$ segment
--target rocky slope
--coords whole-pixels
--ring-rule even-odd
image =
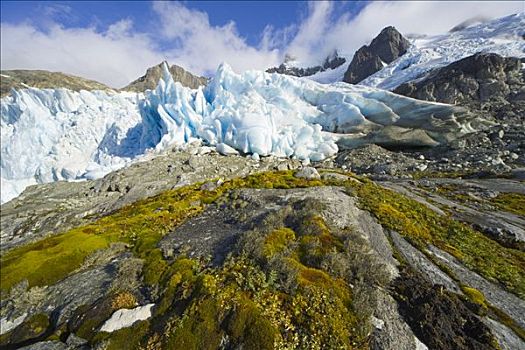
[[[64,88],[75,91],[86,90],[112,90],[112,89],[98,82],[71,75],[58,72],[52,72],[41,70],[2,70],[0,73],[0,97],[4,97],[10,93],[11,89],[24,89],[30,87],[40,88],[45,89]]]
[[[525,102],[525,70],[521,59],[513,57],[503,57],[494,53],[478,53],[432,71],[416,81],[405,83],[396,88],[394,92],[407,96],[423,100],[455,104],[467,105],[486,110],[497,104],[512,104]]]
[[[344,76],[343,81],[348,83],[357,84],[366,78],[382,69],[386,65],[392,62],[405,53],[410,46],[410,42],[405,38],[393,27],[390,26],[383,29],[377,37],[373,39],[369,46],[364,45],[356,52]]]
[[[124,91],[143,92],[148,89],[154,89],[162,76],[162,71],[164,62],[162,62],[155,66],[148,68],[145,75],[132,82],[120,90]],[[183,86],[195,89],[200,86],[207,85],[208,79],[203,77],[197,76],[187,71],[183,68],[177,65],[168,66],[174,81],[182,84]]]
[[[34,349],[163,349],[303,348],[416,349],[470,349],[519,348],[523,346],[524,284],[522,234],[500,246],[492,232],[503,225],[523,233],[523,185],[511,180],[480,180],[468,182],[440,179],[376,183],[336,169],[326,168],[257,172],[264,169],[296,167],[300,164],[282,163],[276,160],[261,164],[241,158],[198,153],[196,147],[124,169],[101,180],[70,184],[56,183],[34,188],[2,210],[2,238],[12,237],[2,255],[1,344],[6,348],[28,347]],[[48,207],[45,221],[34,206],[38,197]],[[500,213],[490,221],[480,221],[486,214],[479,209],[482,202],[484,210]],[[511,207],[501,200],[503,195],[516,197]],[[470,219],[465,208],[476,208]],[[467,200],[456,194],[473,193]],[[219,173],[209,174],[214,166]]]

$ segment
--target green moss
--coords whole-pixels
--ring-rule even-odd
[[[192,305],[182,320],[179,327],[176,328],[173,334],[169,335],[166,348],[171,349],[208,349],[210,350],[219,348],[222,332],[219,326],[219,319],[220,315],[219,308],[217,301],[212,298],[207,298]]]
[[[288,188],[337,184],[341,182],[297,179],[289,171],[264,173],[225,182],[214,191],[201,191],[199,183],[137,202],[93,223],[9,252],[2,257],[2,289],[6,290],[23,279],[28,279],[31,286],[49,284],[62,278],[82,264],[84,258],[96,250],[118,241],[127,243],[135,256],[144,259],[144,281],[158,290],[159,297],[150,320],[110,334],[98,334],[92,338],[92,344],[107,340],[112,348],[141,348],[188,349],[217,348],[222,339],[229,339],[231,348],[365,348],[370,330],[367,326],[371,305],[368,298],[372,290],[361,289],[359,282],[375,274],[376,265],[363,263],[371,260],[365,250],[361,251],[358,239],[347,232],[332,232],[320,215],[322,209],[318,203],[306,203],[303,208],[293,208],[293,215],[283,214],[261,232],[254,232],[254,249],[241,249],[221,266],[212,267],[198,260],[181,257],[172,262],[164,260],[157,245],[162,236],[190,217],[201,212],[206,204],[213,202],[227,191],[243,187],[268,188]],[[347,188],[360,198],[362,206],[375,214],[384,226],[397,231],[421,249],[432,244],[452,254],[468,266],[489,279],[503,283],[510,290],[521,296],[524,288],[524,253],[502,247],[467,226],[436,214],[424,206],[401,195],[384,189],[365,179],[346,181]],[[56,273],[42,264],[39,273],[32,275],[31,266],[40,259],[48,259],[66,267]],[[470,290],[470,299],[481,302],[480,295]],[[376,286],[382,283],[366,280],[365,285]],[[336,269],[333,260],[340,263]]]
[[[295,240],[295,235],[294,231],[288,228],[281,228],[273,231],[265,238],[263,252],[266,258],[270,258],[276,254],[284,250],[290,242]]]
[[[106,349],[109,350],[134,349],[142,349],[146,348],[142,345],[146,343],[149,327],[149,323],[146,319],[146,321],[139,321],[135,323],[130,327],[125,328],[115,331],[110,334],[100,334],[99,339],[106,339],[109,341]]]
[[[92,223],[12,250],[3,255],[1,259],[2,273],[0,277],[1,289],[5,292],[20,281],[27,279],[30,287],[54,284],[80,266],[88,255],[99,249],[107,248],[111,242],[124,242],[129,244],[137,257],[145,259],[144,271],[147,284],[156,284],[167,267],[156,246],[162,236],[187,219],[201,212],[205,204],[213,202],[226,191],[242,187],[267,188],[286,188],[324,185],[321,181],[313,181],[295,178],[292,171],[262,173],[227,181],[214,191],[200,191],[201,183],[162,193],[153,197],[138,201]]]
[[[525,216],[525,195],[518,193],[501,193],[494,198],[490,200],[490,203],[501,209],[515,214],[521,216]]]
[[[434,245],[453,255],[471,269],[479,273],[489,280],[501,283],[508,290],[523,298],[525,294],[525,253],[514,249],[504,247],[465,224],[456,221],[449,217],[437,214],[423,204],[369,182],[365,182],[361,184],[349,183],[352,187],[351,191],[358,195],[361,205],[375,215],[383,226],[398,232],[419,248],[424,249],[430,244]]]
[[[518,325],[516,321],[504,312],[501,310],[491,305],[487,306],[489,307],[490,312],[494,314],[499,321],[514,331],[514,333],[518,335],[524,342],[525,340],[525,330]]]
[[[485,297],[482,292],[474,288],[465,286],[461,286],[461,289],[466,296],[473,302],[478,305],[482,306],[483,308],[487,308],[487,305]]]
[[[234,309],[231,316],[227,320],[226,325],[226,329],[233,339],[233,343],[241,344],[248,349],[254,349],[269,350],[274,349],[278,331],[271,322],[262,315],[255,303],[247,299],[243,299]]]

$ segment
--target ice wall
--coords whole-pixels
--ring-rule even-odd
[[[243,154],[272,155],[310,161],[319,161],[338,153],[336,142],[342,133],[363,136],[391,125],[426,129],[437,135],[452,128],[460,132],[471,131],[468,122],[458,117],[459,109],[453,106],[419,101],[374,88],[344,84],[323,85],[312,81],[276,74],[254,71],[236,75],[227,64],[219,66],[215,76],[206,87],[192,90],[174,82],[166,67],[156,89],[141,94],[94,91],[75,92],[64,89],[31,89],[15,91],[8,97],[2,98],[1,117],[1,162],[2,202],[15,198],[27,185],[62,180],[72,180],[98,177],[138,159],[147,153],[161,152],[169,147],[198,139],[224,153],[232,153],[233,149]]]

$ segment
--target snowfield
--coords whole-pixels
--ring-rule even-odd
[[[456,32],[433,36],[423,36],[410,40],[412,45],[406,53],[398,59],[392,62],[380,71],[363,80],[360,84],[372,87],[376,87],[388,90],[392,90],[405,82],[424,77],[426,73],[433,69],[445,66],[451,63],[479,52],[496,53],[504,57],[525,57],[525,42],[522,38],[525,33],[525,13],[519,13],[479,24]],[[344,75],[353,57],[352,55],[341,55],[346,58],[347,62],[341,66],[331,70],[327,70],[304,78],[323,83],[331,83],[343,81]]]
[[[215,76],[206,87],[192,90],[174,82],[165,64],[163,76],[156,89],[143,93],[88,91],[75,92],[64,89],[30,89],[13,91],[12,95],[2,99],[1,114],[1,155],[2,203],[19,195],[27,185],[63,180],[77,180],[102,177],[107,173],[153,153],[161,152],[173,146],[199,140],[225,154],[240,152],[256,158],[270,155],[295,158],[305,161],[319,161],[336,154],[338,150],[336,142],[343,133],[361,137],[387,126],[411,127],[431,130],[438,139],[441,130],[433,128],[434,121],[462,133],[472,131],[469,122],[455,118],[460,109],[449,105],[419,101],[374,88],[341,83],[326,85],[303,79],[258,71],[249,71],[242,74],[235,74],[228,65],[224,64],[219,67]]]
[[[480,24],[455,32],[436,36],[419,38],[412,41],[412,45],[405,54],[378,72],[359,83],[363,85],[391,90],[406,82],[424,77],[426,73],[433,69],[445,66],[451,63],[479,52],[496,53],[504,57],[525,57],[525,41],[523,37],[525,33],[525,12],[523,12]]]

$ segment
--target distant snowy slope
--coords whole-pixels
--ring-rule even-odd
[[[1,114],[1,159],[2,203],[16,196],[28,185],[61,180],[71,180],[98,177],[138,159],[151,152],[161,152],[169,147],[199,139],[223,152],[236,150],[242,153],[296,158],[307,161],[318,161],[334,155],[338,150],[336,142],[342,133],[361,138],[390,126],[425,129],[432,142],[446,141],[448,132],[470,132],[472,128],[460,109],[449,105],[423,102],[373,88],[342,83],[327,85],[284,75],[252,71],[236,74],[225,64],[220,66],[215,76],[206,87],[193,90],[174,82],[165,64],[162,78],[155,90],[148,90],[145,94],[74,91],[63,89],[29,89],[16,91],[10,96],[2,99]]]
[[[505,57],[525,57],[525,13],[519,13],[470,27],[454,32],[442,35],[415,39],[407,52],[402,56],[378,72],[364,80],[359,84],[391,90],[403,83],[422,77],[427,72],[433,69],[441,67],[478,52],[496,53]]]
[[[320,83],[327,84],[332,83],[339,82],[343,81],[344,75],[347,70],[351,60],[347,58],[345,63],[340,66],[333,69],[329,69],[315,74],[307,77],[303,77],[303,79],[309,79]]]

